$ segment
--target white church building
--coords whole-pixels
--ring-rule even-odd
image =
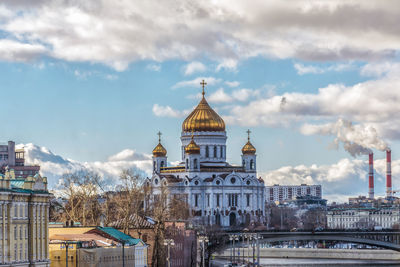
[[[203,88],[202,98],[199,104],[183,122],[181,136],[181,162],[176,166],[167,166],[167,150],[162,146],[160,138],[158,144],[153,151],[153,175],[146,183],[151,187],[153,196],[160,194],[160,186],[164,185],[168,187],[169,199],[176,197],[183,198],[187,203],[195,224],[218,225],[225,227],[247,225],[253,222],[264,222],[265,210],[265,188],[263,180],[257,177],[256,164],[256,150],[250,141],[250,131],[248,131],[248,142],[242,147],[241,166],[230,165],[226,160],[226,144],[227,136],[223,119],[209,106],[204,95],[204,80],[202,84]]]

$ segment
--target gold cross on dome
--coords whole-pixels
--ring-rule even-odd
[[[250,135],[251,131],[249,129],[246,131],[248,135],[248,142],[250,139]]]
[[[204,90],[206,84],[207,86],[207,84],[204,80],[203,78],[202,82],[199,83],[202,85],[202,95],[204,96],[205,95],[205,91]]]
[[[159,144],[161,141],[161,137],[162,133],[160,131],[156,134],[159,136]]]

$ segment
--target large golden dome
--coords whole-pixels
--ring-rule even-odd
[[[203,92],[203,97],[198,105],[184,121],[182,125],[182,132],[199,132],[206,131],[217,132],[221,132],[225,131],[225,124],[222,118],[210,107],[205,98]]]

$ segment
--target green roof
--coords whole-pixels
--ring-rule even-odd
[[[98,230],[102,231],[108,235],[111,236],[116,239],[119,240],[124,243],[124,244],[129,246],[136,245],[140,242],[141,242],[141,239],[137,239],[130,236],[112,227],[97,227]]]

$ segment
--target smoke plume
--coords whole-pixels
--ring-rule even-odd
[[[335,136],[333,143],[337,148],[342,142],[345,150],[351,154],[354,157],[361,155],[370,153],[374,149],[385,151],[388,147],[386,142],[381,139],[373,126],[362,124],[354,124],[350,121],[339,118],[336,122],[319,125],[305,124],[300,129],[301,133],[308,135],[313,135],[317,134],[326,136],[331,135]]]

